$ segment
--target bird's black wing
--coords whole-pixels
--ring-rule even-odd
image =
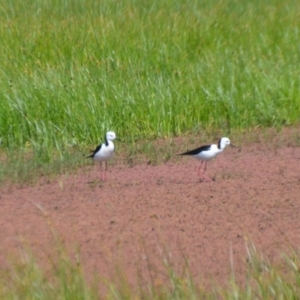
[[[93,158],[97,152],[101,149],[102,144],[99,144],[101,145],[97,146],[95,150],[91,152],[93,152],[91,155],[86,157],[87,158]]]
[[[202,146],[193,150],[188,151],[184,153],[183,153],[177,155],[196,155],[203,151],[206,151],[210,149],[211,147],[211,145],[205,145],[203,146]]]

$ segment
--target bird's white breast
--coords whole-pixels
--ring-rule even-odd
[[[110,159],[114,154],[114,146],[113,142],[109,141],[108,140],[108,145],[104,144],[101,147],[100,151],[97,152],[94,156],[94,160],[99,161],[106,161]]]

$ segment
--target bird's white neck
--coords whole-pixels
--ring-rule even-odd
[[[225,142],[221,139],[220,138],[218,145],[217,146],[221,153],[226,147],[226,146]]]
[[[213,147],[216,154],[218,154],[222,152],[223,152],[223,151],[225,148],[224,144],[223,146],[218,144],[219,145],[214,144],[213,146],[215,147]]]
[[[106,142],[106,146],[110,148],[113,148],[114,150],[114,144],[111,140],[107,140]]]

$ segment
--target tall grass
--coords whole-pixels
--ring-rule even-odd
[[[221,0],[156,0],[152,1],[132,0],[117,1],[73,0],[13,0],[0,2],[0,103],[0,148],[8,153],[15,149],[28,149],[49,162],[54,149],[63,160],[66,149],[76,146],[83,147],[97,142],[107,129],[114,130],[129,142],[137,139],[175,136],[188,132],[196,133],[221,128],[225,132],[236,129],[258,126],[279,126],[299,123],[300,100],[299,1],[261,0],[247,1]]]
[[[159,281],[154,284],[150,281],[143,286],[131,286],[125,273],[121,273],[115,281],[104,279],[100,281],[95,277],[91,284],[86,280],[80,260],[73,262],[63,251],[59,251],[58,259],[51,262],[52,268],[45,271],[29,251],[21,252],[10,265],[7,270],[1,270],[0,285],[0,296],[2,300],[14,299],[47,300],[52,299],[71,300],[78,299],[82,300],[105,299],[149,299],[153,300],[194,299],[222,299],[226,300],[237,299],[249,300],[258,299],[299,299],[300,295],[299,283],[300,279],[299,273],[300,263],[299,251],[294,252],[283,260],[280,267],[271,264],[257,252],[254,245],[249,245],[248,249],[247,268],[244,279],[236,280],[233,273],[227,284],[222,287],[212,284],[212,288],[205,288],[201,282],[197,282],[188,272],[184,275],[178,275],[168,262],[163,262],[167,276],[165,282]]]

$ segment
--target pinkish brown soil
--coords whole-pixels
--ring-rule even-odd
[[[98,165],[90,166],[74,174],[64,175],[47,182],[41,182],[33,186],[18,187],[13,185],[2,187],[0,191],[0,266],[5,266],[9,254],[20,248],[23,240],[29,244],[36,256],[44,259],[55,247],[51,228],[62,238],[72,258],[80,248],[81,261],[88,276],[95,271],[104,276],[111,276],[116,265],[121,265],[133,283],[139,273],[147,278],[150,269],[153,278],[161,276],[163,261],[170,260],[176,270],[183,270],[184,258],[188,259],[191,272],[205,284],[212,281],[222,284],[228,280],[231,268],[232,259],[236,274],[241,277],[244,270],[246,254],[246,243],[253,242],[258,250],[264,252],[264,257],[275,262],[282,253],[299,246],[300,232],[300,147],[274,146],[263,143],[253,143],[238,150],[229,147],[215,160],[208,163],[207,175],[216,179],[215,182],[200,182],[196,173],[199,162],[191,158],[182,158],[177,157],[166,163],[155,166],[140,164],[131,168],[125,165],[116,164],[109,167],[107,183],[99,182],[99,169]]]

